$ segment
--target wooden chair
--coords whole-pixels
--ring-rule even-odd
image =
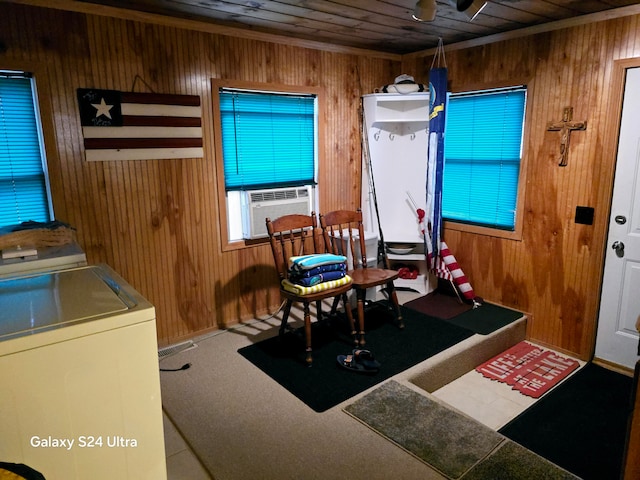
[[[316,302],[316,316],[318,320],[322,319],[321,301],[328,298],[335,298],[334,305],[341,299],[350,325],[355,344],[357,345],[354,321],[346,293],[351,290],[351,283],[345,285],[311,294],[299,295],[283,288],[282,281],[289,278],[289,257],[318,253],[327,253],[327,249],[324,243],[324,238],[317,224],[316,213],[312,212],[311,216],[295,214],[283,216],[272,221],[270,218],[266,218],[266,226],[280,284],[280,294],[286,300],[279,332],[282,336],[287,328],[288,319],[293,302],[301,302],[303,306],[306,347],[306,361],[308,365],[312,364],[312,350],[311,327],[310,304]]]
[[[348,274],[352,279],[352,287],[356,290],[357,300],[357,309],[359,333],[359,342],[361,346],[365,344],[364,309],[367,289],[381,286],[390,300],[396,315],[397,323],[400,328],[404,327],[402,316],[393,282],[398,276],[398,272],[387,268],[368,267],[364,229],[362,221],[362,213],[360,209],[355,211],[339,210],[319,215],[320,223],[326,244],[331,246],[331,253],[349,256]]]

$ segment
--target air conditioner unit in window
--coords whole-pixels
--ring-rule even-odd
[[[299,214],[310,215],[312,206],[312,197],[311,186],[244,191],[242,195],[242,215],[243,239],[253,239],[267,237],[267,233],[265,220],[268,218],[275,219],[288,214]]]

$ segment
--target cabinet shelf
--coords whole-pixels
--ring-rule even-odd
[[[426,294],[427,290],[426,286],[427,278],[425,275],[420,274],[414,279],[407,279],[399,278],[393,281],[396,288],[401,288],[410,289],[415,291],[419,293]]]
[[[428,118],[404,119],[382,118],[377,118],[373,123],[374,126],[388,124],[402,124],[417,123],[421,123],[428,124]]]
[[[425,255],[423,253],[403,254],[399,254],[387,253],[388,260],[393,260],[401,262],[404,261],[426,261]]]
[[[410,289],[422,294],[426,294],[430,291],[429,282],[429,275],[427,269],[427,263],[425,255],[422,251],[418,251],[416,253],[402,254],[386,253],[392,269],[397,269],[401,266],[412,266],[417,269],[418,276],[414,279],[406,278],[399,278],[394,281],[396,287],[401,288]],[[421,250],[421,246],[417,246],[416,249]]]
[[[370,120],[374,123],[397,123],[420,122],[428,122],[429,116],[429,93],[403,94],[377,94],[369,99],[372,104],[372,117]]]

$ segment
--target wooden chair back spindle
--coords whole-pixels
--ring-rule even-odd
[[[290,257],[320,252],[316,238],[317,234],[317,222],[316,213],[312,212],[310,216],[304,215],[289,215],[273,220],[267,218],[266,221],[271,247],[280,280],[288,278],[288,263]]]
[[[344,255],[350,257],[349,269],[354,270],[358,268],[367,268],[365,240],[364,229],[362,221],[362,214],[360,210],[352,211],[340,210],[323,214],[321,223],[324,225],[323,232],[325,243],[330,246],[330,251],[335,254]],[[346,254],[351,251],[351,256]]]

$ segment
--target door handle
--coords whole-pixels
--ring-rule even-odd
[[[617,256],[619,257],[623,257],[624,255],[624,249],[625,247],[623,242],[619,241],[615,241],[612,245],[612,249],[615,250]]]

